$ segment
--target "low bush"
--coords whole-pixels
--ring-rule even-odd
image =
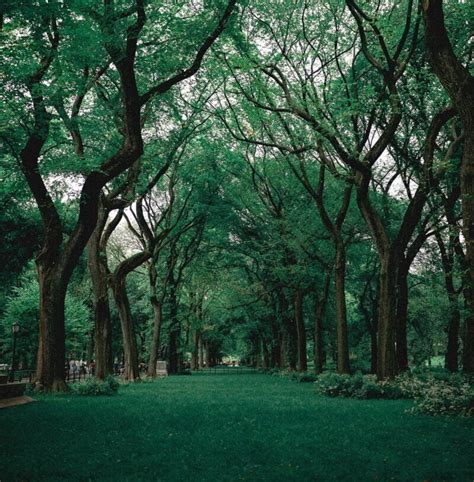
[[[90,396],[113,395],[118,392],[119,385],[118,381],[114,377],[110,376],[105,379],[101,380],[92,377],[83,382],[79,382],[71,385],[71,391],[77,395]]]
[[[435,380],[425,387],[425,391],[415,398],[415,411],[431,415],[453,415],[474,416],[474,388],[468,383],[455,384],[442,380]]]
[[[431,373],[418,371],[403,374],[392,380],[378,381],[374,375],[363,375],[359,373],[352,375],[345,375],[329,372],[320,375],[317,379],[316,384],[320,393],[332,397],[346,397],[362,399],[395,399],[406,398],[415,400],[415,411],[432,415],[457,415],[474,416],[474,387],[461,375],[442,372]]]
[[[290,379],[298,382],[307,383],[313,383],[317,381],[318,377],[319,376],[314,373],[308,372],[296,372],[292,371],[292,372],[286,374]]]

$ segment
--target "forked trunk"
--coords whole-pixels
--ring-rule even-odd
[[[125,284],[125,278],[119,278],[112,281],[112,288],[116,305],[118,310],[120,319],[123,339],[124,361],[124,370],[123,377],[125,380],[134,381],[140,379],[139,372],[137,346],[130,306]]]
[[[89,272],[94,296],[94,314],[95,350],[96,378],[103,379],[113,372],[112,333],[112,326],[109,303],[108,282],[108,271],[107,266],[106,253],[101,250],[100,242],[107,215],[103,207],[99,212],[98,224],[91,237],[87,247]]]

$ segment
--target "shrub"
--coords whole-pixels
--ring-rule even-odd
[[[101,380],[92,377],[83,382],[76,383],[71,385],[72,392],[78,395],[93,396],[107,395],[111,395],[115,394],[118,390],[119,384],[116,379],[109,375],[105,380]]]
[[[415,411],[432,415],[455,415],[474,416],[474,389],[468,383],[464,383],[456,385],[442,380],[436,380],[426,387],[425,392],[415,398]]]
[[[319,376],[314,373],[308,372],[293,372],[295,371],[287,373],[286,374],[290,379],[298,382],[307,383],[312,383],[317,381],[318,377]]]
[[[333,373],[334,372],[327,372],[320,375],[316,383],[319,391],[325,395],[332,397],[336,397],[340,396],[345,397],[352,397],[362,388],[363,382],[363,378],[361,374],[357,374],[353,376],[349,375]]]
[[[335,397],[348,397],[362,399],[392,399],[407,398],[415,400],[415,411],[433,415],[457,415],[474,416],[474,389],[463,376],[440,371],[435,373],[418,371],[400,375],[392,380],[378,381],[374,375],[363,375],[359,373],[355,375],[343,375],[331,372],[327,372],[319,376],[316,383],[319,391],[326,396]]]

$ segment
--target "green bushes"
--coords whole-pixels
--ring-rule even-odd
[[[90,396],[113,395],[118,391],[119,385],[116,379],[109,375],[105,380],[101,380],[92,377],[83,382],[76,383],[71,385],[71,391],[77,395]]]
[[[474,388],[467,383],[455,384],[440,380],[436,380],[426,387],[424,392],[415,398],[415,411],[432,415],[455,415],[474,416]]]
[[[319,376],[315,374],[310,372],[290,372],[288,377],[292,380],[303,383],[313,383],[317,381]]]
[[[328,372],[319,376],[316,383],[319,391],[326,396],[335,397],[345,397],[363,399],[396,399],[403,398],[401,390],[395,385],[385,382],[379,383],[374,375],[363,375],[360,373],[353,375],[346,375]]]
[[[353,375],[345,375],[329,372],[319,375],[316,384],[319,392],[329,397],[347,397],[361,399],[398,399],[403,398],[415,400],[414,411],[431,415],[457,415],[474,416],[474,389],[462,375],[452,375],[444,372],[434,373],[423,371],[403,374],[392,380],[379,382],[374,375],[364,375],[360,373]]]

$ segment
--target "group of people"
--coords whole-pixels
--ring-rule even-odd
[[[71,360],[65,362],[65,370],[66,380],[71,378],[75,379],[85,378],[89,375],[94,376],[95,374],[95,363],[92,359],[88,362],[83,360]]]

